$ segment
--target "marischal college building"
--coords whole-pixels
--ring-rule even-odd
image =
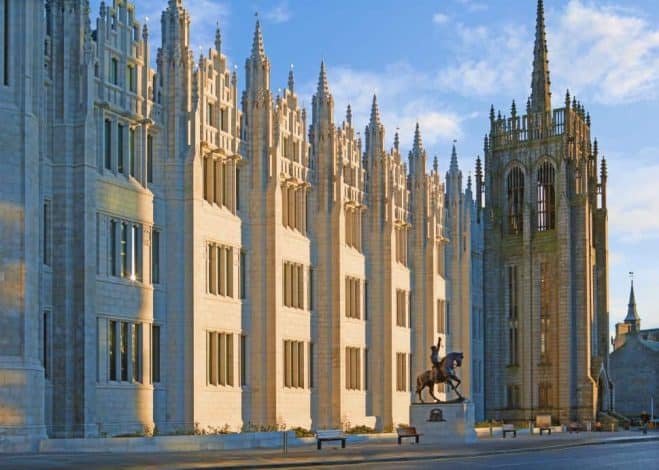
[[[87,0],[0,0],[0,335],[0,427],[6,433],[36,437],[115,435],[157,428],[160,433],[224,429],[236,431],[254,425],[317,428],[364,425],[384,431],[408,420],[417,374],[429,368],[430,346],[442,337],[441,357],[448,351],[463,351],[461,391],[475,403],[476,417],[522,420],[542,411],[560,420],[593,416],[607,398],[606,169],[598,180],[597,150],[590,141],[590,118],[576,100],[552,112],[542,9],[539,1],[532,95],[524,115],[492,116],[483,165],[477,161],[473,194],[470,179],[464,186],[455,148],[443,176],[436,160],[428,162],[418,125],[405,159],[397,134],[388,150],[375,96],[362,141],[353,125],[350,106],[339,123],[323,63],[309,118],[296,93],[292,70],[282,95],[272,96],[270,65],[258,20],[241,87],[223,52],[219,28],[212,48],[195,62],[190,46],[190,18],[182,0],[169,0],[162,14],[162,40],[153,59],[148,29],[138,23],[134,4],[123,0],[102,3],[93,28]]]

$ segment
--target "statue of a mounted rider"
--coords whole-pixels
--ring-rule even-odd
[[[461,366],[464,355],[460,352],[454,352],[448,353],[445,357],[440,360],[439,356],[439,352],[441,345],[441,337],[439,337],[437,344],[431,347],[431,355],[432,369],[419,374],[417,378],[416,392],[420,402],[424,403],[421,392],[427,387],[432,397],[436,402],[441,402],[434,394],[434,384],[447,383],[458,396],[457,400],[451,400],[454,402],[459,402],[464,400],[464,398],[457,389],[461,382],[455,374],[455,368]]]

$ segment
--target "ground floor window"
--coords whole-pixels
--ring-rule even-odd
[[[143,323],[114,320],[108,320],[107,343],[108,373],[108,381],[141,383],[143,380]]]
[[[305,384],[304,377],[304,355],[305,343],[301,341],[296,341],[286,340],[283,345],[284,347],[284,386],[288,388],[304,388]]]
[[[207,385],[234,386],[233,358],[233,334],[229,333],[212,332],[208,331],[207,336]]]

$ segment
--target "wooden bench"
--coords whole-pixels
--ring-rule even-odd
[[[516,430],[513,424],[503,424],[502,427],[503,438],[506,438],[506,434],[511,432],[516,439]]]
[[[550,436],[551,434],[551,415],[540,415],[536,416],[536,427],[538,427],[540,431],[540,435],[542,435],[543,431],[547,431]]]
[[[322,447],[322,441],[341,441],[341,447],[345,449],[346,437],[340,429],[330,429],[326,430],[316,430],[317,448],[319,451]]]
[[[581,429],[581,426],[576,422],[570,422],[568,426],[567,427],[569,433],[574,433],[572,432],[579,433]]]
[[[398,444],[401,445],[403,438],[415,438],[415,441],[418,445],[419,441],[419,437],[423,434],[418,433],[415,427],[403,426],[399,426],[396,430],[398,437]]]

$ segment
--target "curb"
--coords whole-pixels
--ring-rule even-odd
[[[302,462],[287,462],[265,463],[261,464],[256,462],[242,464],[236,462],[218,466],[206,468],[296,468],[314,466],[334,466],[371,463],[413,462],[417,461],[440,460],[448,460],[462,458],[473,458],[500,455],[503,454],[516,454],[546,450],[555,450],[579,447],[613,444],[621,444],[642,442],[659,441],[659,436],[654,436],[650,437],[632,437],[597,441],[570,443],[532,447],[521,449],[498,450],[479,452],[481,453],[463,453],[451,455],[425,455],[401,457],[392,456],[390,457],[382,457],[333,460],[310,460]]]

